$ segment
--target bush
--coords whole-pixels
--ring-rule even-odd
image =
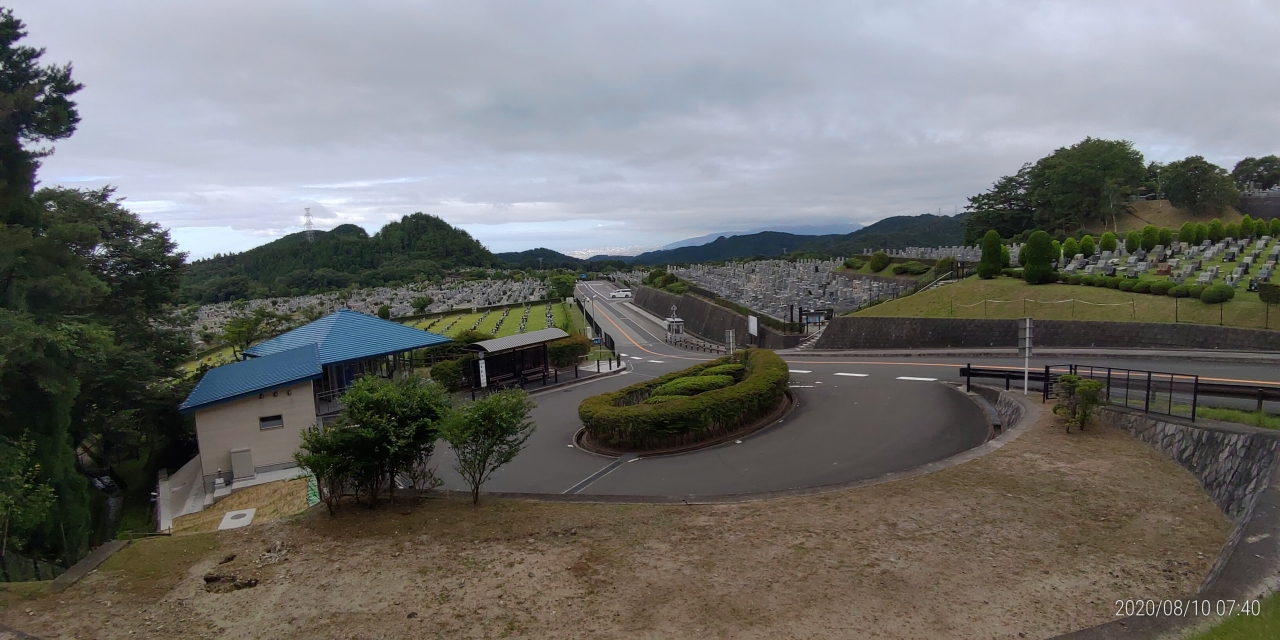
[[[727,387],[736,383],[732,375],[699,375],[679,378],[666,383],[654,389],[652,393],[659,396],[693,396],[704,392]]]
[[[855,270],[859,270],[863,268],[866,264],[865,260],[858,258],[855,257],[847,259],[844,263],[844,266],[849,269]]]
[[[1137,283],[1134,280],[1126,279],[1119,284],[1119,290],[1127,292],[1132,292],[1134,288]]]
[[[1057,257],[1053,255],[1050,236],[1042,230],[1032,233],[1020,254],[1020,261],[1023,266],[1023,279],[1028,283],[1034,285],[1048,283],[1056,281],[1056,273],[1053,268],[1052,261]]]
[[[1102,389],[1101,383],[1095,380],[1083,379],[1078,376],[1066,374],[1059,377],[1055,385],[1059,401],[1053,410],[1056,414],[1064,416],[1064,423],[1068,434],[1072,426],[1076,426],[1079,430],[1083,430],[1091,418],[1095,407],[1101,403],[1100,393]]]
[[[463,379],[463,372],[462,363],[457,360],[451,360],[435,363],[430,370],[430,377],[444,388],[450,390],[456,389],[461,383]]]
[[[909,261],[907,262],[898,264],[894,266],[892,270],[895,275],[902,275],[907,274],[917,276],[922,275],[928,272],[930,268],[926,265],[917,261]]]
[[[989,230],[984,236],[981,245],[981,257],[977,269],[977,275],[982,279],[993,279],[998,275],[1003,266],[1002,261],[1002,253],[1004,249],[999,233],[994,230]]]
[[[1001,275],[1008,277],[1017,278],[1021,279],[1023,276],[1023,269],[1005,268],[1001,270]]]
[[[659,404],[681,398],[686,396],[677,396],[674,395],[670,396],[652,396],[644,401],[647,404]]]
[[[581,357],[590,353],[593,345],[585,335],[577,334],[549,343],[547,347],[548,351],[548,358],[553,366],[560,367],[573,366]]]
[[[870,270],[877,273],[884,270],[886,268],[891,264],[891,260],[888,255],[883,252],[878,251],[872,255],[870,262]]]
[[[1151,293],[1151,288],[1152,282],[1143,280],[1136,283],[1133,288],[1133,292],[1146,294],[1147,293]]]
[[[1209,285],[1203,290],[1200,298],[1203,303],[1210,304],[1217,304],[1224,303],[1234,298],[1235,290],[1225,284]]]
[[[453,341],[466,345],[489,340],[494,339],[494,335],[476,330],[471,329],[467,329],[458,334]]]
[[[785,393],[788,377],[788,365],[773,352],[760,349],[747,349],[736,354],[630,386],[620,390],[587,398],[579,405],[579,417],[593,440],[606,446],[635,449],[649,449],[704,440],[717,434],[746,426],[774,410]],[[733,363],[744,364],[743,380],[730,386],[654,404],[645,404],[657,388],[677,379],[698,375],[715,366]]]
[[[736,377],[741,375],[745,368],[743,364],[724,364],[711,367],[702,371],[700,375],[704,376],[715,375],[728,375]]]
[[[384,320],[389,320],[391,316],[391,311],[389,305],[383,304],[378,308],[376,313],[378,317]]]
[[[1105,284],[1106,287],[1112,289],[1119,289],[1120,285],[1125,279],[1117,276],[1108,277],[1104,276]]]
[[[1186,286],[1188,297],[1196,299],[1200,299],[1205,288],[1205,285],[1195,284]]]
[[[1067,279],[1068,284],[1074,285],[1078,285],[1082,284],[1082,276],[1076,275],[1069,275]]]
[[[1175,285],[1169,289],[1166,295],[1176,298],[1183,298],[1188,297],[1187,287],[1182,285]]]
[[[1174,284],[1168,281],[1156,281],[1151,284],[1150,293],[1154,295],[1167,295],[1168,291],[1173,288]]]

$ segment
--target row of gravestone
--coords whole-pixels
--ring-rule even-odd
[[[1162,245],[1157,245],[1150,253],[1140,249],[1122,260],[1108,251],[1087,258],[1078,253],[1063,268],[1069,274],[1117,276],[1136,278],[1153,270],[1158,275],[1169,276],[1169,280],[1175,284],[1184,284],[1194,276],[1194,284],[1211,285],[1223,273],[1220,265],[1205,266],[1205,261],[1213,259],[1221,254],[1221,261],[1239,263],[1222,281],[1234,289],[1257,267],[1257,274],[1249,280],[1249,290],[1256,290],[1257,283],[1268,281],[1274,275],[1277,263],[1280,259],[1280,243],[1271,243],[1271,236],[1264,236],[1255,242],[1251,239],[1236,240],[1231,238],[1216,243],[1206,240],[1196,247],[1185,243],[1176,243],[1167,249]],[[1271,244],[1270,252],[1263,258],[1263,250]]]

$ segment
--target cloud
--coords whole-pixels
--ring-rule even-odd
[[[803,3],[375,3],[318,5],[300,0],[107,4],[51,0],[19,0],[13,7],[49,61],[73,61],[82,92],[80,130],[44,161],[43,180],[85,187],[110,181],[146,217],[176,228],[227,228],[240,233],[299,230],[303,207],[311,206],[319,226],[352,222],[372,228],[412,211],[434,212],[500,250],[544,245],[563,250],[660,244],[695,235],[785,223],[862,222],[953,207],[1022,164],[1089,135],[1130,139],[1151,159],[1168,160],[1196,153],[1228,166],[1243,156],[1280,152],[1280,58],[1272,54],[1280,13],[1274,2],[1025,2]]]

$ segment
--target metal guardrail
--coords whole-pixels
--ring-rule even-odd
[[[1144,412],[1185,418],[1194,422],[1201,397],[1256,400],[1256,411],[1262,411],[1264,401],[1280,401],[1280,384],[1255,384],[1203,382],[1198,375],[1073,364],[1063,364],[1031,369],[1028,375],[1029,382],[1037,385],[1044,401],[1055,398],[1054,385],[1061,375],[1069,374],[1101,382],[1103,386],[1105,403],[1140,410]],[[1007,391],[1023,376],[1021,371],[1011,369],[974,367],[970,364],[960,369],[960,375],[966,378],[966,388],[970,386],[972,378],[1004,379]]]

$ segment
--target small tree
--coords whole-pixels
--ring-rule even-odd
[[[259,306],[251,312],[241,310],[231,317],[224,326],[223,333],[223,338],[232,348],[234,356],[239,359],[244,350],[274,334],[287,322],[288,317],[269,311]]]
[[[455,389],[461,384],[463,377],[462,363],[458,359],[438,362],[433,364],[430,370],[430,378],[447,390]]]
[[[1132,254],[1136,252],[1141,247],[1141,233],[1136,230],[1130,230],[1125,237],[1125,249],[1127,253]]]
[[[1195,224],[1195,244],[1198,245],[1202,243],[1209,238],[1208,227],[1204,222],[1200,222]]]
[[[1269,310],[1272,305],[1280,304],[1280,285],[1268,283],[1259,283],[1258,288],[1258,294],[1260,299],[1265,305],[1266,312],[1264,326],[1269,329]]]
[[[1158,243],[1166,248],[1166,249],[1172,246],[1173,240],[1173,235],[1171,230],[1167,228],[1160,228],[1157,235]]]
[[[455,469],[470,486],[474,505],[478,505],[480,489],[495,471],[515,458],[537,426],[527,417],[535,405],[522,390],[512,389],[491,394],[458,411],[441,426],[441,434],[454,452],[456,460]]]
[[[411,303],[415,314],[423,314],[426,310],[434,301],[431,296],[420,296],[414,298]]]
[[[1087,258],[1092,256],[1096,250],[1096,246],[1094,238],[1090,235],[1085,234],[1081,239],[1080,244],[1080,252]]]
[[[1115,233],[1109,231],[1102,234],[1099,244],[1100,251],[1108,251],[1114,253],[1117,251],[1118,243]]]
[[[550,276],[547,280],[547,285],[550,290],[549,293],[553,298],[567,298],[573,295],[575,285],[575,281],[572,276],[562,274]]]
[[[33,461],[34,443],[25,439],[15,441],[0,435],[0,557],[4,556],[12,538],[18,541],[17,547],[22,549],[28,529],[44,521],[55,502],[54,488],[40,480],[41,466]]]
[[[1023,278],[1029,284],[1042,284],[1056,281],[1055,273],[1051,263],[1052,257],[1051,239],[1045,231],[1037,231],[1032,233],[1020,254],[1020,261],[1023,266]]]
[[[1222,241],[1227,235],[1226,228],[1220,219],[1215,218],[1209,223],[1208,227],[1207,238],[1215,243]]]
[[[309,472],[315,477],[320,499],[324,502],[330,516],[334,516],[340,500],[350,485],[352,463],[348,455],[348,447],[343,440],[349,433],[344,429],[314,425],[302,431],[300,450],[293,455],[299,467]]]
[[[1226,237],[1238,239],[1242,238],[1240,228],[1238,224],[1233,222],[1226,225],[1225,228]]]
[[[389,320],[391,316],[391,310],[389,306],[384,304],[378,308],[376,313],[378,317],[384,320]]]
[[[1255,223],[1251,216],[1245,214],[1239,224],[1239,231],[1241,238],[1251,238],[1255,237]]]
[[[1075,255],[1080,254],[1078,242],[1073,238],[1068,237],[1062,247],[1064,257],[1066,260],[1070,260],[1074,259]]]
[[[1143,227],[1141,237],[1141,245],[1142,249],[1149,252],[1153,250],[1155,246],[1159,243],[1158,234],[1158,229],[1153,225],[1148,224]]]
[[[1003,246],[999,233],[994,230],[989,230],[985,235],[981,244],[982,254],[977,269],[978,276],[982,279],[992,279],[999,275],[1002,267],[1002,256]]]
[[[1195,244],[1195,226],[1193,222],[1188,221],[1183,223],[1177,234],[1177,241],[1182,242],[1186,242],[1189,244]]]
[[[1082,431],[1092,417],[1094,409],[1101,403],[1100,392],[1103,386],[1098,381],[1081,378],[1075,375],[1061,375],[1054,384],[1059,401],[1054,408],[1055,413],[1064,417],[1064,423],[1068,434],[1073,426]]]
[[[1275,217],[1277,218],[1272,218],[1269,224],[1269,234],[1274,238],[1280,238],[1280,217]]]

